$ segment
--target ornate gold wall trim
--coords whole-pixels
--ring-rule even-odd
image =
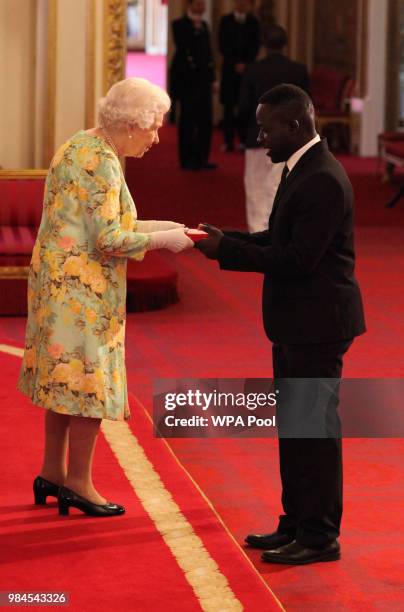
[[[103,35],[104,58],[103,59],[103,93],[105,94],[112,85],[118,81],[122,80],[125,76],[126,44],[126,0],[104,0]]]
[[[29,274],[29,266],[0,266],[0,278],[5,279],[27,279]]]
[[[45,179],[47,174],[47,169],[6,169],[4,170],[0,170],[0,180],[15,179],[25,180],[30,179]]]
[[[48,5],[48,38],[47,77],[47,92],[45,110],[45,135],[44,142],[43,165],[48,166],[54,154],[55,140],[56,89],[57,83],[57,18],[58,0],[49,0]]]

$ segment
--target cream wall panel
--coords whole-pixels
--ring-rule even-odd
[[[365,156],[372,156],[377,154],[377,135],[384,131],[385,111],[386,77],[386,43],[388,0],[369,0],[368,11],[367,81],[367,93],[363,101],[363,110],[361,120],[360,155]]]
[[[47,94],[47,89],[48,83],[47,76],[48,54],[48,11],[47,0],[37,0],[36,46],[36,63],[37,69],[35,75],[35,105],[34,138],[34,147],[35,151],[34,158],[34,167],[43,167],[46,163],[44,157],[46,116]]]
[[[0,161],[0,165],[4,168],[16,168],[31,167],[34,162],[34,136],[35,42],[35,0],[0,0]]]
[[[58,0],[57,29],[57,76],[55,106],[55,149],[76,132],[85,126],[86,64],[85,60],[86,46],[86,2],[82,0]]]
[[[96,118],[96,112],[98,101],[106,92],[103,91],[103,56],[104,52],[103,29],[103,4],[101,0],[96,0],[95,21],[95,47],[96,51],[95,62],[95,108],[94,115]]]

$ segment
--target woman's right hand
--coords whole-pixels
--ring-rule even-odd
[[[166,249],[172,252],[177,253],[193,247],[195,243],[186,235],[187,227],[162,231],[157,231],[150,234],[150,238],[151,238],[148,250],[162,249]]]
[[[175,222],[170,221],[144,220],[137,220],[137,231],[141,233],[153,233],[157,231],[165,231],[173,229],[182,228],[186,225]]]

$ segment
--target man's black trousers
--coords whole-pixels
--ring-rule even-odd
[[[180,163],[182,167],[197,166],[202,166],[208,162],[210,153],[213,123],[212,112],[212,101],[211,84],[209,83],[206,87],[193,90],[184,91],[180,97],[179,137],[178,139]]]
[[[342,374],[343,356],[351,344],[351,340],[342,342],[305,345],[273,344],[273,361],[275,386],[281,390],[278,397],[277,414],[279,434],[279,451],[282,488],[282,502],[284,514],[279,517],[278,532],[292,534],[300,544],[310,548],[321,548],[339,536],[342,511],[342,445],[338,406],[339,382]]]

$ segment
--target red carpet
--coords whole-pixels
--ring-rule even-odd
[[[401,527],[404,505],[402,489],[404,450],[404,440],[345,440],[345,510],[342,528],[343,559],[338,563],[313,565],[303,568],[280,567],[262,564],[256,551],[248,553],[287,610],[376,610],[404,608],[404,596],[400,588],[404,569],[400,554],[404,542]],[[181,303],[155,319],[146,314],[131,320],[128,333],[129,382],[150,409],[151,383],[154,377],[266,377],[271,371],[270,346],[262,334],[259,311],[260,277],[253,275],[220,272],[215,263],[199,261],[197,252],[178,258]],[[266,531],[274,528],[280,511],[277,447],[275,442],[263,440],[171,440],[170,444],[183,464],[206,494],[240,543],[249,531]],[[404,267],[404,246],[401,239],[401,230],[368,228],[358,230],[358,273],[364,293],[369,332],[356,341],[347,357],[345,375],[355,377],[398,377],[404,374],[402,314],[404,305],[401,283]]]
[[[128,315],[126,347],[129,389],[150,408],[152,380],[157,377],[266,377],[271,371],[270,346],[262,333],[259,309],[261,278],[257,275],[219,272],[216,263],[206,261],[196,252],[183,254],[175,259],[179,271],[180,302],[164,311]],[[399,552],[402,547],[401,520],[404,508],[401,483],[404,451],[402,440],[346,440],[345,445],[345,508],[342,539],[343,559],[338,563],[309,566],[305,568],[274,568],[260,563],[258,555],[253,552],[250,556],[286,609],[304,610],[323,609],[325,605],[331,610],[398,609],[404,605],[399,593],[399,582],[402,571]],[[248,531],[272,528],[280,509],[276,444],[270,441],[216,440],[178,440],[170,442],[179,459],[208,497],[239,542]],[[369,333],[357,339],[347,357],[345,376],[402,376],[404,371],[402,348],[402,315],[404,304],[401,286],[404,263],[404,250],[400,229],[359,228],[357,237],[359,266],[358,272],[365,299]],[[24,319],[4,319],[0,320],[0,336],[5,343],[20,345],[23,339]],[[155,442],[146,435],[141,440],[156,467],[164,474],[165,456],[156,450]],[[133,428],[137,435],[143,418],[141,409],[134,409]],[[30,484],[30,471],[21,486],[26,491]],[[170,483],[170,491],[176,491],[178,474]],[[38,427],[37,409],[33,409],[31,420]],[[121,499],[125,500],[121,489],[116,489]],[[10,474],[15,481],[18,469]],[[110,474],[115,484],[116,470]],[[19,398],[14,405],[23,406]]]
[[[404,608],[404,595],[401,590],[404,567],[401,554],[404,543],[401,527],[404,503],[402,491],[404,444],[402,440],[345,440],[344,445],[345,477],[345,512],[342,527],[342,559],[339,563],[320,564],[297,568],[264,564],[260,560],[260,551],[249,550],[248,554],[287,610],[383,610]],[[171,445],[192,476],[200,485],[239,542],[250,532],[266,533],[276,528],[276,517],[281,513],[277,445],[275,441],[256,440],[171,440]]]
[[[150,410],[152,381],[158,377],[268,377],[271,373],[270,345],[264,336],[260,318],[260,292],[262,279],[259,275],[221,272],[216,263],[205,260],[196,251],[168,258],[178,266],[180,302],[166,310],[128,315],[126,346],[129,388]],[[345,440],[345,507],[342,538],[343,556],[341,562],[296,568],[262,565],[254,551],[250,557],[287,610],[404,610],[404,598],[400,585],[404,571],[401,560],[404,500],[402,492],[404,445],[402,440],[367,440]],[[345,377],[403,377],[404,370],[402,314],[404,310],[402,283],[404,268],[404,243],[402,236],[404,201],[391,211],[382,206],[394,188],[381,185],[372,173],[373,161],[344,158],[357,192],[357,239],[358,275],[364,295],[368,333],[356,340],[346,359]],[[170,444],[186,469],[208,497],[224,522],[239,542],[248,531],[273,529],[280,507],[276,442],[261,440],[172,440]],[[213,154],[221,166],[218,172],[181,174],[168,148],[174,142],[174,131],[168,127],[162,134],[162,145],[143,160],[128,163],[128,177],[142,218],[176,218],[194,226],[202,219],[226,227],[243,225],[242,155]],[[21,422],[20,411],[24,409],[24,426],[31,436],[7,442],[5,452],[11,463],[6,489],[18,480],[19,492],[5,504],[12,507],[4,527],[28,532],[17,537],[19,559],[38,550],[32,540],[32,513],[26,500],[33,465],[38,465],[37,443],[31,440],[38,433],[38,408],[26,408],[20,397],[10,395],[5,404],[16,406],[13,424]],[[143,409],[136,405],[132,427],[174,498],[182,499],[182,480],[177,470],[169,476],[170,462],[145,425]],[[231,550],[215,541],[216,528],[205,527],[206,505],[200,510],[194,492],[184,487],[191,502],[180,505],[198,533],[205,533],[204,543],[221,567],[226,565],[223,555],[232,556],[235,573],[242,560],[236,546]],[[106,582],[109,589],[123,589],[123,600],[132,586],[139,597],[144,572],[133,571],[133,542],[125,538],[126,557],[117,553],[116,564],[107,559]],[[152,597],[172,597],[188,590],[170,564],[151,565],[154,580]],[[123,502],[133,497],[124,478],[119,486],[120,472],[99,458],[96,483],[108,490],[114,481],[114,490]],[[0,319],[0,337],[5,344],[22,345],[24,319]],[[133,522],[150,534],[148,521],[139,508]],[[22,504],[23,524],[15,526],[15,505]],[[110,549],[114,558],[114,541],[119,549],[123,538],[118,531]],[[268,609],[261,601],[247,606],[246,610]],[[15,559],[0,588],[16,571]],[[81,546],[89,545],[85,535],[75,533]],[[12,427],[7,411],[3,423],[5,432]],[[235,590],[235,575],[227,568],[228,580]],[[105,539],[91,533],[101,551]],[[152,553],[159,554],[161,540],[157,536]],[[55,561],[59,573],[50,584],[60,584],[60,566]],[[108,450],[100,446],[99,453],[108,458]],[[3,371],[7,381],[13,379],[12,372]],[[62,536],[57,525],[58,553]],[[35,535],[43,541],[42,525]],[[24,445],[27,455],[15,451]],[[22,568],[32,571],[27,560]],[[116,566],[119,574],[113,583]],[[253,588],[261,596],[257,583]]]
[[[385,205],[396,193],[401,185],[404,181],[404,176],[402,171],[397,171],[393,179],[392,184],[386,184],[381,181],[381,177],[382,165],[374,158],[359,158],[351,156],[340,156],[339,158],[349,175],[354,188],[356,200],[356,221],[358,225],[385,226],[404,226],[404,198],[399,201],[393,209],[386,209]]]
[[[31,490],[33,477],[40,463],[43,412],[14,390],[21,359],[0,352],[0,395],[3,406],[14,408],[4,412],[0,440],[3,462],[7,458],[7,469],[2,476],[0,511],[1,557],[0,590],[69,591],[72,610],[150,610],[171,609],[189,611],[201,609],[197,599],[184,574],[133,491],[104,438],[100,436],[95,459],[95,482],[100,491],[110,492],[128,509],[124,516],[113,519],[93,519],[73,510],[69,518],[58,518],[55,501],[46,507],[34,507]],[[132,426],[133,431],[163,482],[227,580],[234,595],[245,609],[254,610],[263,604],[266,610],[280,609],[275,598],[215,516],[211,509],[169,452],[164,441],[152,438],[150,422],[132,395],[131,406],[138,415]]]
[[[140,77],[145,78],[165,89],[166,87],[166,66],[167,58],[163,55],[151,55],[141,52],[131,51],[127,53],[126,68],[126,77]]]

